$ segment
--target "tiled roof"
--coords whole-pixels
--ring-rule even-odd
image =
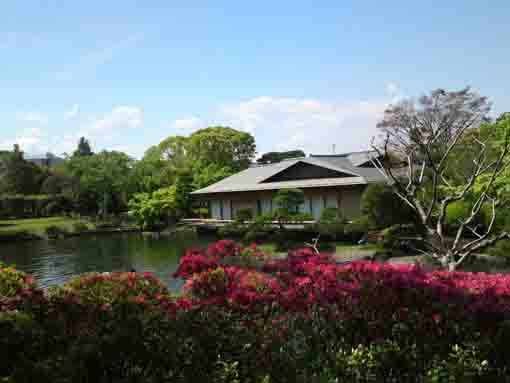
[[[371,153],[365,152],[324,156],[326,155],[298,158],[282,161],[274,164],[254,166],[233,175],[205,188],[196,191],[191,194],[198,194],[221,193],[245,191],[270,190],[285,188],[303,188],[366,184],[376,182],[380,182],[385,179],[376,168],[359,167],[355,164],[363,164],[370,160]],[[322,167],[349,175],[345,177],[329,178],[322,178],[274,182],[262,182],[300,162]]]

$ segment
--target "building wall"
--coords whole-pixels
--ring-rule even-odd
[[[299,212],[311,214],[315,219],[319,219],[323,209],[327,207],[340,208],[344,217],[348,219],[352,219],[358,217],[361,213],[361,197],[365,187],[364,185],[353,185],[353,186],[322,188],[309,188],[303,189],[305,196],[305,202],[299,208]],[[272,191],[243,192],[227,193],[222,193],[199,196],[200,199],[209,201],[211,217],[215,219],[231,219],[235,218],[237,212],[241,209],[251,209],[254,215],[258,215],[262,213],[268,213],[278,208],[273,201],[277,191]]]

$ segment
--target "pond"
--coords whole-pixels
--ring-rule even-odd
[[[56,240],[48,240],[6,243],[0,243],[0,261],[4,262],[30,274],[37,278],[39,285],[45,287],[56,284],[61,284],[80,274],[91,272],[129,271],[134,268],[137,272],[151,272],[169,286],[174,291],[181,287],[182,281],[172,278],[172,274],[176,269],[180,258],[190,247],[204,247],[216,239],[212,237],[198,236],[194,234],[181,234],[177,236],[164,236],[157,238],[136,233],[89,235]]]

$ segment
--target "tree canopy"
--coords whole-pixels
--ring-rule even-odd
[[[94,154],[91,149],[90,143],[89,142],[85,137],[81,137],[78,143],[78,144],[77,148],[73,154],[75,156],[82,157],[91,156]]]
[[[256,160],[258,164],[268,164],[280,162],[286,159],[301,157],[305,157],[307,155],[301,150],[291,150],[293,151],[274,152],[270,152],[264,153],[261,157]]]
[[[428,254],[446,268],[454,271],[469,255],[510,236],[507,232],[493,233],[496,211],[507,202],[498,195],[498,181],[502,175],[507,173],[510,162],[510,121],[490,124],[487,117],[490,106],[486,98],[467,88],[452,92],[438,89],[422,97],[417,101],[407,100],[391,106],[385,111],[384,118],[378,125],[383,133],[383,142],[373,147],[383,159],[378,165],[396,194],[413,209],[426,233],[425,243]],[[469,214],[460,218],[455,234],[446,232],[448,207],[459,200],[470,204]],[[405,169],[393,170],[383,158],[395,153],[406,165]],[[491,211],[489,224],[483,228],[473,225],[486,210]],[[467,232],[474,236],[467,242],[462,241]],[[466,157],[462,154],[467,147],[471,153]]]

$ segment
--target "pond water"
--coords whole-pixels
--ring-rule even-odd
[[[56,284],[61,284],[77,275],[89,272],[129,271],[134,268],[137,272],[151,272],[169,286],[174,291],[181,287],[182,281],[172,278],[172,274],[176,269],[180,258],[189,247],[204,247],[215,240],[213,237],[198,236],[194,234],[181,234],[177,236],[164,236],[157,238],[142,235],[138,233],[88,235],[57,240],[17,242],[13,243],[0,243],[0,261],[11,265],[36,277],[40,285],[44,287]]]

